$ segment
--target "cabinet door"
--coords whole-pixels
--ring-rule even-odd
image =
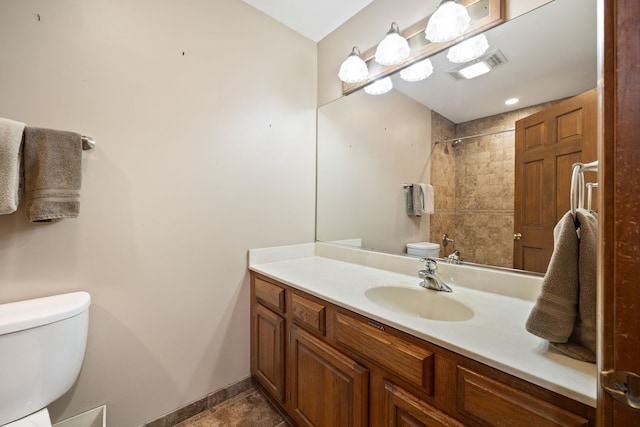
[[[385,380],[384,398],[386,426],[395,427],[463,427],[463,424],[421,400],[405,390]]]
[[[291,329],[290,361],[291,391],[291,406],[294,418],[301,426],[332,427],[367,426],[368,384],[368,370],[351,359],[294,325]]]
[[[256,304],[255,307],[253,343],[252,350],[254,354],[252,354],[254,375],[269,393],[280,403],[284,403],[284,381],[285,363],[284,352],[285,340],[284,319],[270,310],[260,304]]]

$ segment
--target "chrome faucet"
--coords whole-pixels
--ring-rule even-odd
[[[419,277],[424,280],[419,285],[425,288],[443,292],[452,292],[452,289],[441,280],[436,274],[437,267],[437,263],[435,259],[431,258],[422,258],[420,261],[425,262],[426,269],[421,269],[418,273]]]

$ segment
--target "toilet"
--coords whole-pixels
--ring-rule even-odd
[[[439,255],[440,245],[436,243],[426,242],[418,242],[414,243],[406,243],[407,254],[410,255],[415,256],[436,258],[440,256]]]
[[[90,296],[87,292],[75,292],[64,294],[4,304],[0,304],[0,385],[0,427],[51,427],[51,421],[46,407],[69,390],[77,379],[84,357],[88,331]]]

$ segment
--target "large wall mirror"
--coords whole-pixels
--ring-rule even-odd
[[[597,86],[596,2],[592,0],[555,0],[486,32],[490,52],[496,52],[503,61],[490,72],[474,79],[457,79],[449,73],[459,65],[449,62],[444,51],[430,58],[435,72],[426,80],[410,83],[393,76],[394,90],[383,95],[371,96],[361,90],[320,107],[318,113],[317,240],[343,243],[377,251],[404,254],[407,243],[429,241],[441,244],[440,257],[459,249],[464,261],[501,267],[513,267],[514,161],[515,122],[563,100],[591,90]],[[432,183],[435,194],[435,213],[419,217],[407,215],[404,183]],[[454,242],[442,247],[442,237],[446,233]],[[516,97],[521,101],[517,105],[505,105],[505,100]]]

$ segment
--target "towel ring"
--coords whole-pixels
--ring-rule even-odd
[[[593,188],[598,188],[598,183],[594,183],[590,182],[586,183],[587,191],[587,208],[591,213],[592,211],[592,192]]]
[[[573,166],[571,181],[570,194],[570,206],[571,212],[575,220],[576,217],[576,210],[584,205],[584,179],[583,174],[581,169],[582,165],[576,162]]]
[[[589,171],[598,171],[598,162],[597,160],[590,163],[582,164],[584,163],[577,163],[573,164],[570,192],[570,204],[571,212],[575,221],[576,217],[576,209],[584,207],[584,172]],[[598,186],[591,183],[591,187]],[[589,188],[589,195],[591,195],[591,188]],[[589,197],[589,206],[591,201]]]

